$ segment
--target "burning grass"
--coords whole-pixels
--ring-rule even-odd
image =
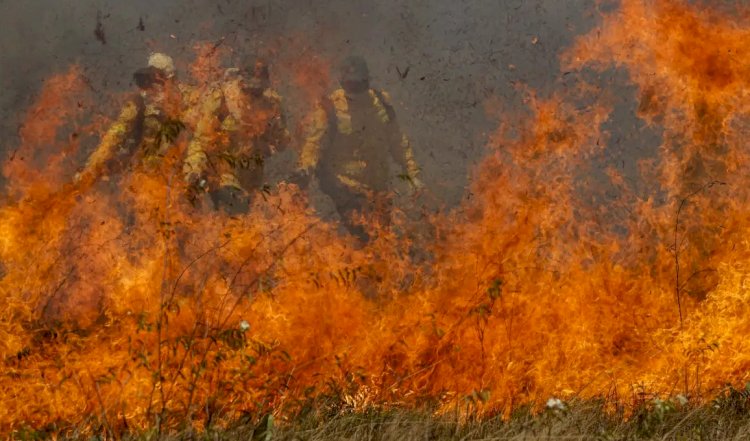
[[[457,436],[580,435],[584,429],[617,437],[648,430],[646,437],[706,428],[706,435],[746,433],[744,406],[735,420],[726,420],[727,405],[711,406],[730,383],[738,388],[748,382],[748,287],[750,188],[746,141],[748,62],[742,48],[750,47],[748,23],[682,2],[626,0],[562,57],[568,69],[624,68],[639,91],[638,116],[663,133],[658,159],[642,165],[656,191],[638,195],[615,170],[608,170],[608,184],[621,190],[621,196],[602,205],[587,196],[604,183],[589,179],[593,157],[607,149],[613,97],[588,83],[541,98],[529,90],[526,113],[502,115],[487,156],[474,173],[470,200],[459,209],[430,218],[431,239],[409,234],[423,228],[398,211],[393,227],[369,226],[376,240],[361,248],[318,215],[296,186],[284,184],[258,195],[249,214],[234,218],[192,206],[178,174],[192,123],[189,117],[172,150],[151,170],[138,169],[100,181],[73,184],[75,141],[61,148],[50,141],[80,125],[78,112],[45,114],[47,108],[68,108],[80,95],[77,69],[50,80],[29,115],[28,134],[3,169],[11,184],[9,200],[0,207],[0,259],[4,268],[0,290],[0,433],[21,433],[29,428],[51,427],[63,434],[98,432],[116,436],[153,429],[156,434],[199,432],[268,414],[287,424],[278,436],[361,436],[376,426],[384,437],[400,435],[387,427]],[[216,51],[201,52],[191,71],[199,92],[217,71]],[[518,415],[518,408],[541,410],[551,396],[577,403],[565,411],[546,410],[537,419]],[[304,416],[309,404],[333,395],[348,411]],[[690,404],[653,400],[682,394]],[[85,126],[93,135],[103,132],[96,121]],[[510,417],[509,424],[486,419],[493,416]],[[611,421],[606,412],[631,416]],[[427,408],[433,419],[412,410]]]

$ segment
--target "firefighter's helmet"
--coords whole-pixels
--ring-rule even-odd
[[[227,81],[231,81],[239,79],[242,77],[242,73],[240,69],[235,67],[231,67],[233,68],[227,68],[224,73],[224,80]]]
[[[361,56],[348,56],[342,63],[340,69],[340,82],[364,82],[369,81],[369,70],[366,61]]]
[[[163,53],[151,53],[148,59],[148,66],[161,70],[164,74],[166,78],[171,78],[175,75],[176,71],[174,61],[171,57]]]
[[[264,60],[258,59],[255,63],[252,70],[253,76],[265,82],[270,81],[270,75],[269,68],[267,64]]]

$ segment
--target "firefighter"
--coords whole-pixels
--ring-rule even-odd
[[[400,176],[409,181],[414,188],[421,188],[422,184],[418,177],[418,169],[408,138],[400,131],[389,95],[385,92],[371,87],[368,66],[363,58],[351,55],[342,62],[339,81],[341,87],[322,100],[313,113],[309,131],[301,150],[296,179],[305,186],[308,176],[315,174],[323,192],[330,196],[346,228],[364,243],[370,240],[362,225],[352,218],[359,213],[377,221],[383,226],[390,224],[390,183],[393,176],[389,164],[391,158],[400,168]]]
[[[115,121],[106,132],[95,151],[90,155],[82,171],[76,175],[75,181],[92,183],[98,179],[111,174],[117,174],[131,170],[138,165],[152,171],[159,167],[160,160],[185,126],[181,118],[186,96],[191,91],[177,81],[174,63],[170,56],[160,53],[152,53],[148,60],[148,66],[135,72],[133,78],[140,91],[128,100]]]
[[[138,181],[131,185],[124,185],[128,178],[153,177],[160,181],[164,156],[178,151],[173,147],[180,134],[189,124],[184,121],[193,88],[182,84],[177,79],[175,65],[171,57],[161,53],[153,53],[149,56],[147,66],[139,69],[132,76],[139,90],[127,99],[116,120],[107,129],[96,148],[88,158],[83,168],[74,178],[75,185],[80,192],[94,186],[114,197],[109,201],[117,213],[124,233],[128,234],[138,227],[140,221],[155,215],[162,219],[158,211],[161,207],[161,201],[150,198],[133,198],[140,188]],[[81,287],[98,268],[78,264],[74,262],[69,273],[69,282],[58,295],[61,305],[75,305],[80,297]],[[123,243],[126,257],[135,263],[142,258],[142,244],[136,239]],[[68,314],[64,306],[53,310],[45,310],[43,314],[50,322]],[[102,226],[108,217],[100,218],[98,212],[85,212],[85,220],[102,220]],[[103,305],[108,300],[102,292],[99,300]],[[177,244],[173,241],[169,244],[170,253]],[[93,246],[89,239],[82,237],[83,242]],[[105,316],[105,311],[100,309],[100,318]]]
[[[246,212],[255,192],[262,189],[264,181],[264,164],[269,157],[286,148],[290,138],[281,106],[281,97],[271,86],[268,66],[260,60],[252,68],[243,70],[232,68],[227,70],[223,81],[211,89],[205,99],[201,117],[198,123],[194,138],[189,144],[183,170],[188,185],[190,199],[207,190],[214,207],[230,214],[240,214]]]

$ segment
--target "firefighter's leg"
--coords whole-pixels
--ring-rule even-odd
[[[366,232],[364,227],[356,220],[367,206],[367,199],[365,195],[354,191],[341,184],[335,176],[330,176],[324,173],[319,176],[320,189],[331,198],[338,213],[342,224],[347,230],[351,234],[359,239],[362,244],[369,242],[369,236]]]
[[[238,215],[245,214],[249,211],[250,199],[248,192],[243,189],[237,177],[234,173],[223,173],[220,178],[220,185],[217,189],[210,192],[211,198],[216,208],[225,212],[230,215]]]
[[[211,198],[214,205],[217,209],[225,212],[230,215],[238,215],[247,214],[249,207],[249,198],[245,192],[232,186],[223,186],[210,192]]]
[[[369,242],[370,238],[365,228],[359,220],[361,213],[367,213],[369,203],[366,196],[358,193],[341,190],[341,196],[334,201],[338,212],[344,225],[351,235],[359,239],[362,244]]]
[[[366,211],[367,218],[376,224],[379,229],[385,229],[390,227],[392,220],[393,199],[390,193],[383,191],[373,194],[372,201],[369,205],[369,210]]]

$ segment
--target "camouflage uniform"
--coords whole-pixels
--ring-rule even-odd
[[[197,125],[194,137],[189,145],[183,170],[186,180],[192,188],[197,186],[208,190],[215,205],[231,213],[240,213],[246,210],[253,193],[263,186],[265,159],[287,147],[290,138],[281,109],[281,97],[270,87],[267,69],[264,64],[257,64],[251,78],[245,80],[238,69],[229,69],[223,82],[212,87],[203,100],[202,115]]]
[[[341,87],[322,100],[313,113],[311,125],[300,154],[299,169],[304,173],[316,172],[322,191],[331,197],[343,221],[350,232],[366,242],[369,238],[362,228],[350,219],[357,212],[373,215],[384,225],[389,224],[391,200],[388,194],[391,175],[389,160],[393,160],[400,166],[402,175],[418,188],[422,186],[417,176],[419,171],[408,138],[400,131],[389,95],[385,92],[370,88],[367,66],[361,58],[351,57],[346,60],[342,69]]]

